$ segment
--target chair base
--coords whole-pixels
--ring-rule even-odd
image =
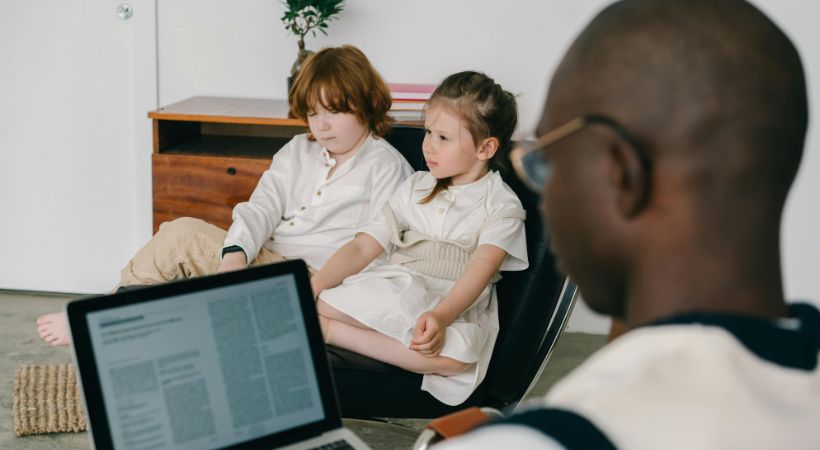
[[[413,373],[328,344],[327,351],[342,416],[346,418],[365,418],[381,417],[404,418],[435,418],[458,411],[471,406],[480,406],[483,399],[483,390],[481,385],[462,405],[448,406],[421,389],[423,375]]]

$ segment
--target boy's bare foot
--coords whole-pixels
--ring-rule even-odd
[[[37,320],[37,329],[38,333],[43,340],[55,346],[68,346],[71,342],[66,313],[61,312],[40,316]]]

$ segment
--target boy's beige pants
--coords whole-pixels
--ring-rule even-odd
[[[134,285],[151,285],[176,280],[215,274],[221,262],[221,253],[227,231],[199,219],[184,217],[160,224],[159,230],[145,246],[138,251],[121,272],[121,279],[118,287]],[[263,247],[256,258],[251,262],[250,267],[284,261],[284,257]]]

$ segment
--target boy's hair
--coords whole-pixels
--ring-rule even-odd
[[[444,107],[461,119],[477,145],[486,138],[495,137],[499,142],[499,148],[489,162],[490,169],[505,170],[512,144],[511,139],[517,125],[518,114],[516,101],[514,95],[504,89],[486,74],[473,71],[463,71],[449,76],[437,87],[427,104],[425,110],[435,107]],[[428,203],[439,193],[447,189],[451,182],[450,178],[438,179],[436,185],[431,193],[419,202]]]
[[[384,137],[389,131],[393,121],[387,114],[392,102],[389,90],[385,82],[364,54],[357,48],[351,45],[324,48],[307,59],[295,81],[289,94],[289,104],[291,112],[297,118],[307,121],[307,114],[320,104],[327,110],[353,114],[377,136]],[[308,133],[308,140],[315,140],[312,134]]]

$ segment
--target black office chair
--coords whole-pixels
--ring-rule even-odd
[[[503,178],[518,195],[528,215],[525,223],[530,267],[524,271],[503,273],[503,279],[497,284],[500,330],[486,377],[473,394],[461,405],[449,406],[440,402],[428,393],[420,390],[422,376],[333,346],[328,346],[328,352],[342,415],[349,418],[391,417],[396,418],[434,418],[472,406],[489,407],[498,410],[514,408],[532,387],[544,368],[572,309],[577,291],[575,284],[555,271],[553,258],[547,250],[547,244],[538,207],[538,196],[529,191],[509,169],[501,173]],[[421,146],[424,130],[408,127],[396,127],[386,139],[404,155],[416,170],[425,169]]]
[[[428,170],[422,151],[422,144],[424,136],[424,130],[420,127],[404,126],[398,125],[393,127],[390,132],[384,139],[388,142],[402,154],[415,171]]]

